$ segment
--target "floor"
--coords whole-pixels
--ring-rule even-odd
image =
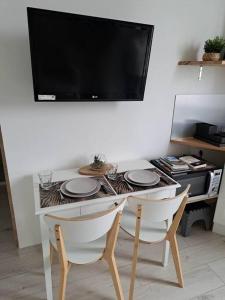
[[[181,289],[176,286],[176,277],[174,267],[171,258],[168,267],[164,268],[160,265],[160,261],[162,253],[162,245],[154,245],[141,244],[140,257],[138,264],[134,299],[140,300],[157,299],[169,299],[174,300],[178,299],[207,300],[216,299],[220,300],[225,299],[225,237],[220,236],[208,231],[204,231],[200,226],[195,226],[190,237],[184,238],[178,235],[178,239],[180,250],[185,282],[185,288]],[[14,245],[11,233],[3,230],[0,234],[0,299],[5,300],[14,299],[33,300],[46,299],[45,292],[44,278],[42,264],[41,249],[40,245],[18,250]],[[91,265],[81,266],[72,266],[69,276],[66,299],[89,300],[106,300],[115,299],[115,295],[111,279],[104,262],[99,262]],[[126,300],[128,298],[129,276],[130,272],[132,249],[132,239],[121,230],[117,246],[116,257]],[[53,281],[55,300],[57,296],[57,290],[59,265],[55,256],[53,266]]]

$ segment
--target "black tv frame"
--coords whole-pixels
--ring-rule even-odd
[[[28,29],[29,34],[30,52],[31,58],[32,76],[33,82],[34,98],[35,102],[113,102],[120,101],[118,102],[139,101],[144,101],[144,95],[145,89],[150,58],[151,49],[154,30],[154,25],[119,20],[99,17],[90,16],[84,15],[65,12],[50,10],[31,7],[27,7]],[[37,82],[35,71],[35,51],[33,51],[34,47],[33,37],[32,37],[30,29],[31,25],[31,19],[30,12],[35,11],[38,13],[45,13],[60,14],[60,15],[64,14],[69,17],[73,16],[85,18],[93,20],[100,20],[110,22],[116,22],[119,24],[123,24],[135,26],[139,26],[150,29],[148,35],[146,51],[145,55],[143,73],[142,72],[141,92],[141,97],[137,99],[115,99],[99,98],[83,99],[85,98],[79,99],[62,99],[42,100],[38,99],[38,92],[36,86],[36,80]]]

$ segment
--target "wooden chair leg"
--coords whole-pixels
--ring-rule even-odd
[[[113,282],[117,297],[118,300],[124,300],[124,298],[121,284],[117,267],[114,255],[112,257],[108,257],[107,260],[109,267],[110,272],[112,277]]]
[[[135,236],[133,252],[132,268],[131,275],[131,279],[129,293],[129,300],[133,300],[134,289],[136,274],[136,269],[137,261],[139,246],[139,239],[141,220],[141,211],[142,209],[140,205],[138,205],[136,216],[136,223]]]
[[[117,297],[118,300],[124,300],[124,298],[121,284],[118,271],[114,254],[118,235],[120,222],[121,218],[121,213],[117,213],[117,214],[111,229],[108,233],[107,235],[106,248],[103,257],[107,262],[108,263],[113,282]]]
[[[169,238],[171,249],[172,254],[176,271],[179,286],[183,288],[184,286],[184,282],[182,273],[180,257],[179,252],[176,236],[177,235],[174,235]]]
[[[66,269],[61,268],[60,275],[60,280],[59,295],[59,300],[65,300],[65,296],[66,288],[67,280],[68,270]]]
[[[64,241],[60,225],[55,225],[55,233],[57,245],[58,253],[60,264],[60,277],[59,296],[59,300],[65,300],[66,285],[67,281],[67,277],[71,264],[68,260],[67,257],[65,248]]]

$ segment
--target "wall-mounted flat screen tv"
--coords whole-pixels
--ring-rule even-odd
[[[27,8],[29,33],[33,79],[34,93],[35,101],[132,101],[143,100],[148,68],[154,26],[143,24],[74,14],[33,8]]]

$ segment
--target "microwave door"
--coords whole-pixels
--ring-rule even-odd
[[[188,184],[192,185],[191,186],[189,192],[189,197],[190,197],[207,194],[208,188],[208,183],[207,185],[208,178],[207,180],[208,174],[208,172],[203,172],[200,174],[201,173],[195,174],[191,174],[182,178],[176,178],[176,180],[180,183],[181,187],[177,189],[177,194],[178,194],[185,189]]]

